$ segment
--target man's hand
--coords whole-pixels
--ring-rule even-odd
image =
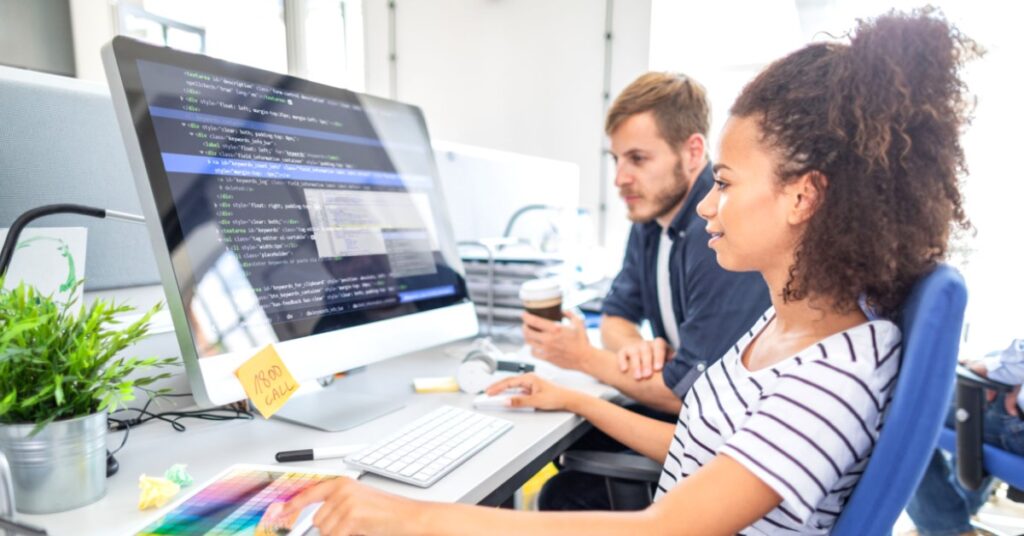
[[[1005,394],[1004,400],[1004,407],[1008,415],[1018,416],[1019,411],[1016,402],[1022,385],[1018,385]],[[988,370],[985,364],[982,360],[974,360],[963,363],[971,370],[982,377],[988,378]],[[987,388],[985,391],[986,401],[991,402],[995,399],[997,395],[996,391]]]
[[[650,341],[645,340],[625,345],[617,354],[618,364],[621,372],[628,372],[631,368],[633,377],[637,380],[645,380],[650,378],[654,372],[660,372],[665,362],[672,357],[672,350],[666,341],[660,337]]]
[[[570,320],[571,326],[566,326],[529,313],[523,313],[523,333],[525,341],[530,347],[534,356],[546,360],[559,367],[568,369],[583,370],[586,360],[593,348],[587,338],[585,325],[581,319],[571,312],[563,312],[564,316]]]

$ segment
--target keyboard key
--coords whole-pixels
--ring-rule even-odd
[[[409,465],[399,473],[405,476],[411,476],[419,472],[423,468],[424,464],[420,463],[414,463]]]
[[[469,457],[471,452],[475,453],[512,427],[512,423],[493,416],[450,406],[444,406],[425,415],[361,452],[346,458],[348,463],[374,473],[424,487],[451,471]]]

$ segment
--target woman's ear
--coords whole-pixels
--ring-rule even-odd
[[[825,175],[817,171],[811,171],[802,175],[788,185],[786,189],[792,201],[788,219],[791,225],[801,225],[810,219],[823,202],[827,191],[828,180]]]

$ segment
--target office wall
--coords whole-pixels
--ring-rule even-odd
[[[623,244],[626,226],[620,203],[600,181],[603,163],[606,60],[611,60],[607,83],[612,97],[648,66],[651,0],[501,0],[395,0],[393,13],[387,0],[365,0],[363,10],[365,19],[367,91],[416,104],[424,109],[433,138],[569,161],[580,165],[580,204],[597,214],[605,197],[614,221],[609,226],[609,244]],[[610,7],[612,40],[607,58],[605,37]],[[395,62],[388,60],[393,45]]]
[[[71,35],[71,25],[68,0],[0,0],[0,64],[56,74],[75,76],[75,67]]]

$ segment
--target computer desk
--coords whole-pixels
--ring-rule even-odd
[[[121,466],[117,474],[108,479],[106,496],[96,503],[71,511],[46,515],[17,515],[19,520],[46,528],[50,534],[108,535],[132,533],[168,509],[168,505],[158,510],[138,511],[138,480],[141,474],[160,476],[174,463],[184,463],[199,487],[231,464],[242,463],[275,464],[274,455],[278,451],[372,442],[444,404],[471,409],[473,396],[461,393],[415,394],[411,386],[413,377],[453,375],[469,341],[382,361],[337,382],[335,388],[350,387],[366,392],[391,393],[405,401],[404,408],[347,431],[328,433],[274,419],[265,420],[257,414],[253,421],[212,422],[186,419],[187,432],[176,432],[166,422],[152,421],[131,430],[126,446],[116,456]],[[382,490],[415,499],[490,505],[504,504],[522,484],[590,428],[590,424],[568,412],[520,412],[502,411],[493,413],[514,423],[514,427],[431,487],[424,489],[365,473],[361,481]],[[617,391],[578,373],[561,374],[559,382],[604,398],[616,397]],[[280,467],[335,469],[344,466],[340,459],[284,464]],[[112,450],[121,443],[122,433],[109,433],[107,444]],[[196,488],[184,488],[182,494]]]

